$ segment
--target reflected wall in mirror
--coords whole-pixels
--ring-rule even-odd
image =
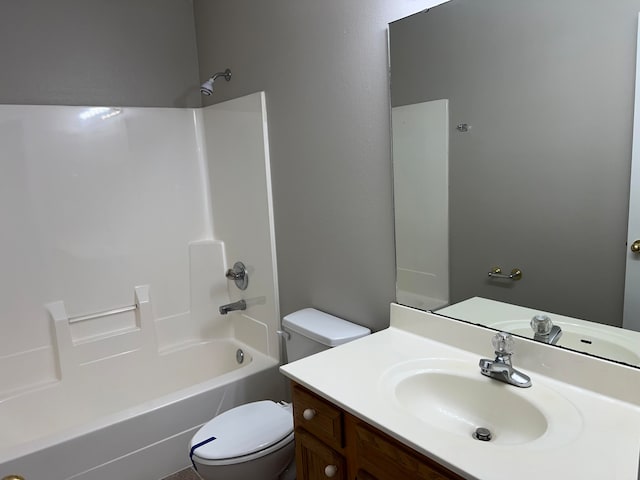
[[[638,16],[640,0],[546,0],[538,2],[519,0],[452,0],[434,8],[390,24],[391,84],[399,303],[428,310],[479,297],[615,327],[622,327],[626,261],[640,262],[627,248],[627,239]],[[406,152],[407,110],[421,108],[433,111],[437,102],[445,102],[444,112],[411,126],[413,146]],[[507,274],[517,267],[523,274],[518,281],[487,276],[495,266]],[[435,145],[445,144],[445,154],[426,143],[434,131],[429,122],[437,122]],[[434,177],[449,187],[447,195],[428,184]],[[440,232],[446,240],[419,237],[424,232]],[[428,162],[417,167],[410,163],[421,158]],[[449,260],[443,271],[436,263]],[[414,252],[418,252],[418,261],[412,264]]]

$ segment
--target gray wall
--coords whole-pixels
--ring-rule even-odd
[[[137,106],[195,107],[201,105],[192,0],[0,0],[0,104],[116,105]]]
[[[386,33],[388,23],[436,2],[400,0],[198,0],[194,2],[201,78],[228,67],[234,72],[232,82],[216,84],[217,91],[206,102],[217,102],[261,90],[266,90],[274,197],[281,313],[285,314],[303,307],[312,306],[376,329],[387,327],[389,304],[395,297],[395,273]]]
[[[625,262],[637,23],[640,0],[546,0],[535,2],[520,0],[456,0],[391,25],[392,97],[393,106],[444,98],[450,99],[450,236],[451,298],[453,302],[477,295],[610,324],[621,326]],[[508,271],[517,266],[525,273],[520,283],[488,281],[486,273],[495,264]],[[469,133],[457,133],[454,126],[462,121],[471,125]]]

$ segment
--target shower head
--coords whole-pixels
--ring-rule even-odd
[[[212,94],[213,90],[213,81],[214,80],[210,79],[201,84],[200,91],[200,93],[204,95],[209,96]]]
[[[227,68],[224,72],[220,72],[213,75],[208,80],[201,84],[200,91],[203,95],[210,96],[213,92],[213,86],[216,79],[220,77],[224,77],[226,81],[231,81],[231,70]]]

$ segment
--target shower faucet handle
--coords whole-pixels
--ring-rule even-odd
[[[248,283],[248,274],[245,265],[241,262],[236,262],[232,269],[228,269],[225,275],[227,279],[233,280],[238,288],[241,290],[246,290]]]
[[[233,280],[242,279],[244,278],[246,273],[244,269],[240,270],[228,269],[226,273],[226,278]]]

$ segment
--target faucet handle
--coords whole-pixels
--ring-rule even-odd
[[[505,355],[511,355],[514,350],[515,342],[511,334],[504,332],[498,332],[492,339],[492,343],[494,350],[496,354]]]

